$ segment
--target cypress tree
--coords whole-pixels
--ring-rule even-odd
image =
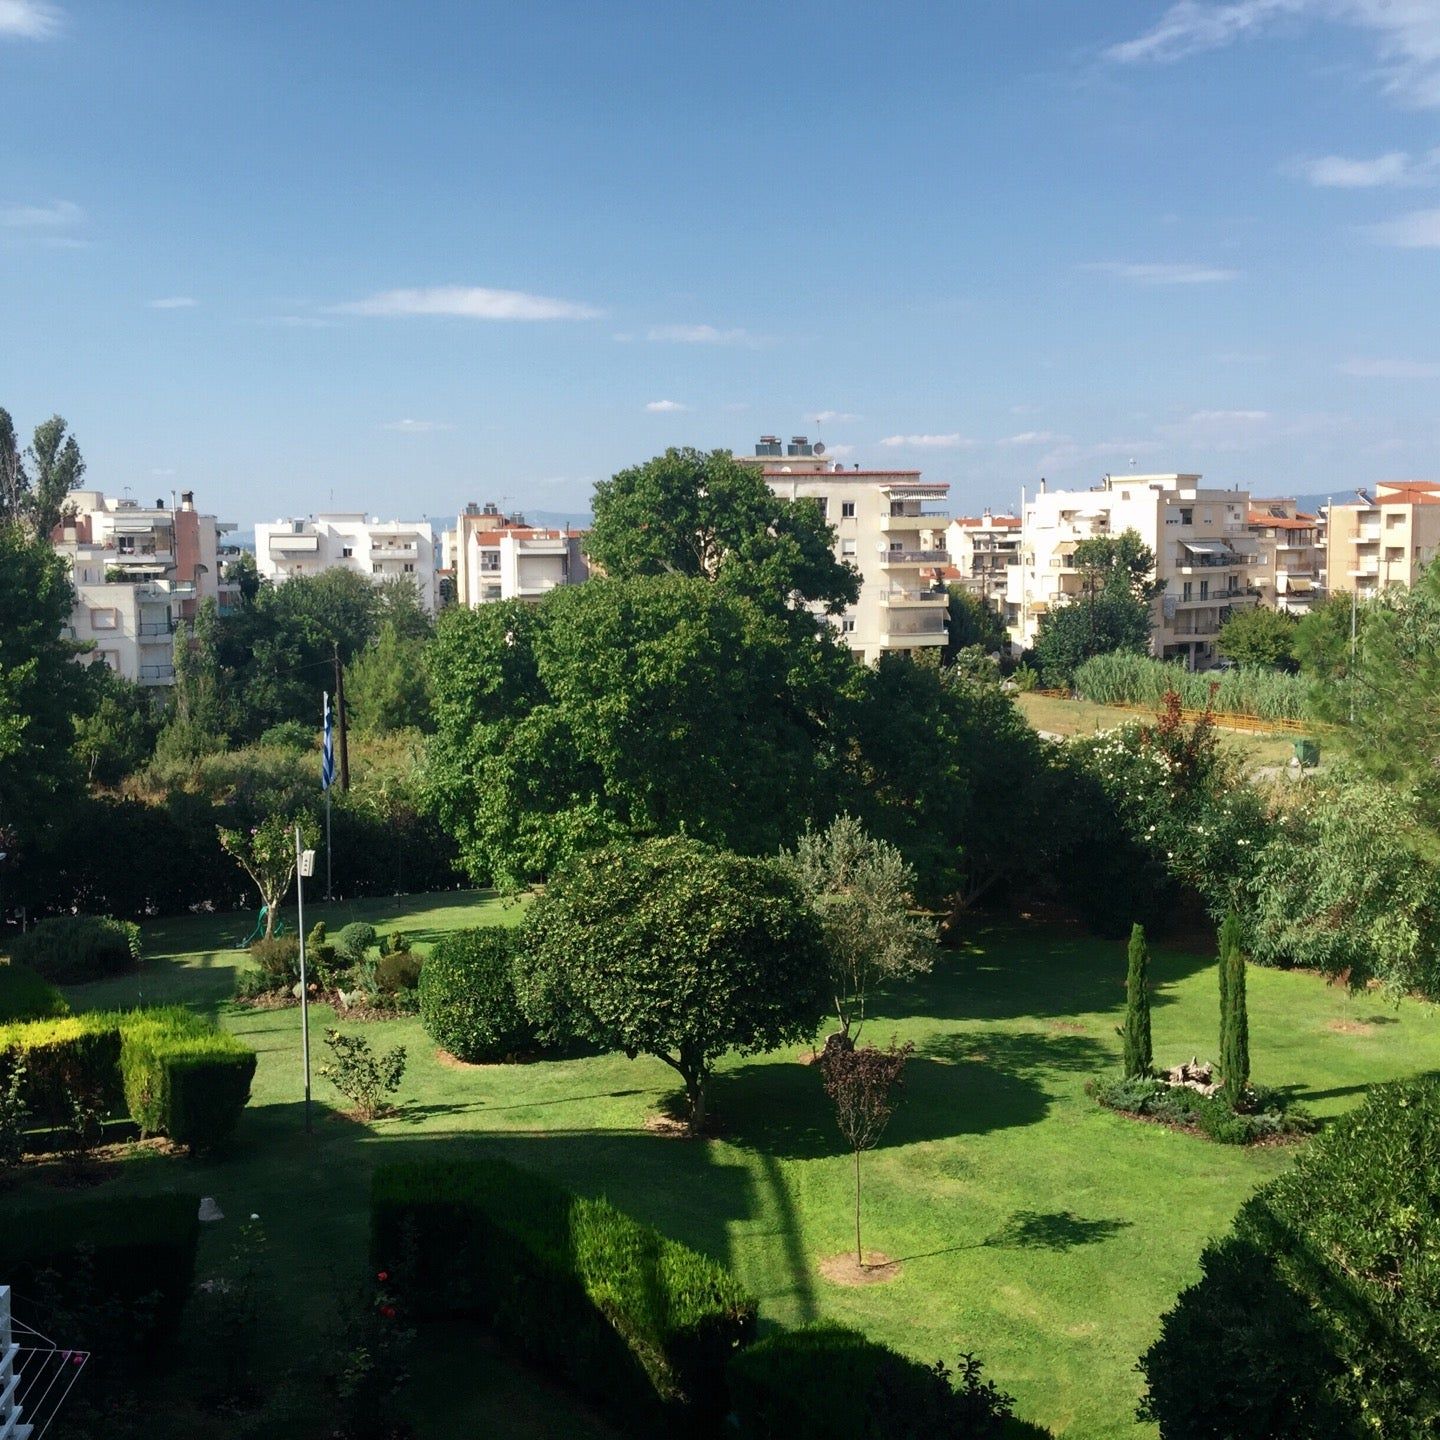
[[[1221,935],[1221,987],[1223,1008],[1221,1034],[1221,1069],[1227,1099],[1234,1110],[1243,1107],[1250,1078],[1245,966],[1239,918],[1233,912],[1227,916]]]
[[[1144,929],[1139,923],[1132,925],[1128,956],[1126,1016],[1122,1032],[1124,1073],[1127,1079],[1150,1076],[1153,1066],[1150,1007],[1148,983],[1149,954]]]

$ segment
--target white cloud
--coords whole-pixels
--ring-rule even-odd
[[[1384,222],[1364,227],[1364,232],[1377,243],[1398,248],[1440,248],[1440,209],[1429,209],[1409,213]]]
[[[198,305],[198,301],[193,298],[185,296],[175,296],[160,298],[149,302],[151,308],[162,310],[171,310],[193,308]]]
[[[825,454],[829,458],[835,460],[846,459],[855,453],[856,447],[848,444],[827,445]]]
[[[389,431],[407,434],[425,434],[454,429],[449,423],[407,418],[385,423],[382,428]]]
[[[666,399],[648,402],[645,407],[646,411],[652,413],[673,413],[687,410],[689,407],[681,403]]]
[[[61,32],[64,23],[62,11],[43,0],[0,0],[0,38],[10,38],[40,40],[53,38]]]
[[[18,204],[0,207],[0,228],[32,232],[54,232],[71,229],[84,221],[85,213],[81,207],[69,201],[54,201],[46,205]]]
[[[878,442],[883,446],[894,448],[970,448],[976,443],[955,432],[940,434],[922,434],[894,435],[883,438]]]
[[[1042,444],[1060,444],[1068,442],[1069,437],[1048,431],[1042,430],[1022,432],[1008,437],[999,442],[1004,445],[1015,446],[1024,446]]]
[[[1227,282],[1240,278],[1242,271],[1202,264],[1170,263],[1096,262],[1080,266],[1084,270],[1112,275],[1118,278],[1149,286],[1191,285]]]
[[[1303,178],[1315,187],[1352,189],[1410,185],[1422,182],[1434,169],[1437,156],[1433,153],[1421,161],[1414,161],[1406,151],[1395,151],[1370,159],[1355,159],[1332,155],[1301,161],[1296,168]]]
[[[1440,379],[1440,363],[1414,361],[1398,359],[1373,359],[1357,358],[1342,363],[1338,368],[1340,373],[1359,378],[1371,378],[1413,380]]]
[[[1378,52],[1383,89],[1403,103],[1418,108],[1440,107],[1440,8],[1431,0],[1226,0],[1222,3],[1203,3],[1199,0],[1179,0],[1144,34],[1106,49],[1106,58],[1124,64],[1173,62],[1201,52],[1221,48],[1260,31],[1286,17],[1310,18],[1349,25],[1370,32]]]
[[[646,339],[653,342],[713,345],[756,345],[761,341],[742,328],[722,330],[707,324],[682,324],[650,327],[646,333]]]
[[[1104,54],[1118,63],[1172,62],[1200,52],[1223,47],[1244,36],[1258,31],[1279,15],[1296,13],[1305,7],[1306,0],[1238,0],[1222,4],[1201,4],[1194,0],[1178,0],[1152,28],[1136,38],[1110,47]]]
[[[823,410],[812,414],[808,418],[816,424],[855,422],[862,418],[859,414],[834,410]]]
[[[332,307],[334,313],[389,317],[440,316],[490,321],[532,321],[583,320],[599,318],[604,312],[589,304],[515,291],[463,286],[440,286],[436,287],[391,290]]]
[[[1216,423],[1261,423],[1269,419],[1269,412],[1261,410],[1201,410],[1193,413],[1189,418],[1189,423],[1195,424]]]

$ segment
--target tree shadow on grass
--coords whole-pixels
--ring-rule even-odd
[[[1013,1031],[995,1028],[954,1033],[934,1038],[924,1045],[922,1054],[947,1063],[973,1063],[991,1067],[1010,1074],[1023,1075],[1039,1071],[1053,1071],[1065,1073],[1092,1073],[1110,1064],[1113,1059],[1112,1050],[1093,1037],[1078,1034]]]
[[[1006,1020],[1025,1016],[1041,1019],[1121,1011],[1125,1002],[1126,943],[1074,935],[1044,928],[1008,925],[979,927],[962,949],[942,949],[932,971],[872,996],[869,1013],[878,1020],[920,1016],[941,1019]],[[1166,988],[1215,963],[1214,956],[1191,954],[1159,945],[1152,952],[1152,1007],[1173,1003]]]
[[[1130,1227],[1134,1222],[1112,1219],[1085,1219],[1071,1211],[1045,1212],[1024,1210],[1015,1212],[1001,1228],[985,1238],[981,1243],[984,1247],[999,1248],[1040,1249],[1064,1252],[1079,1246],[1104,1241]]]

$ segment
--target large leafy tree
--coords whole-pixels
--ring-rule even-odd
[[[431,801],[475,877],[517,884],[544,875],[574,851],[614,837],[685,833],[745,853],[772,852],[797,834],[815,807],[835,752],[836,674],[847,679],[853,668],[827,639],[798,631],[773,609],[696,577],[662,576],[590,582],[554,591],[541,605],[503,604],[445,612],[438,627],[431,663],[437,732],[427,773]]]
[[[0,523],[0,832],[25,840],[42,830],[56,807],[78,783],[79,772],[73,749],[76,716],[87,712],[93,697],[85,676],[73,659],[83,648],[62,636],[70,618],[73,595],[64,564],[45,540],[33,538],[17,523]]]
[[[384,736],[406,728],[429,729],[431,715],[429,682],[425,639],[401,631],[394,620],[385,619],[374,643],[357,657],[348,671],[347,700],[358,732]]]
[[[11,415],[0,407],[0,523],[22,523],[34,536],[47,537],[61,518],[65,496],[78,485],[86,469],[78,444],[61,416],[55,415],[35,428],[30,446],[22,455]]]
[[[1294,650],[1299,621],[1291,614],[1259,605],[1235,611],[1221,628],[1216,641],[1216,648],[1224,656],[1239,664],[1288,671],[1296,669]]]
[[[585,546],[590,560],[612,578],[673,574],[719,581],[761,602],[786,604],[794,597],[836,613],[858,598],[858,574],[834,557],[835,534],[813,501],[790,502],[773,493],[756,467],[739,463],[729,452],[671,448],[662,455],[596,484],[593,502],[594,522]]]
[[[806,829],[793,850],[782,852],[780,864],[811,905],[820,920],[829,959],[829,979],[836,1016],[847,1039],[864,1024],[867,994],[877,985],[930,968],[935,940],[934,925],[915,912],[915,874],[896,847],[869,836],[855,816],[840,816],[822,830]]]
[[[1069,603],[1055,607],[1041,617],[1034,648],[1037,662],[1047,685],[1069,686],[1078,667],[1094,655],[1119,651],[1143,654],[1149,651],[1153,619],[1152,605],[1164,584],[1153,580],[1154,556],[1133,529],[1116,536],[1094,536],[1078,542],[1072,559],[1080,577],[1080,594]]]
[[[541,1029],[663,1060],[682,1077],[692,1129],[699,1130],[706,1120],[706,1085],[716,1060],[726,1052],[758,1053],[811,1037],[824,1007],[826,956],[819,924],[803,898],[774,862],[735,856],[681,836],[611,846],[579,857],[555,877],[530,912],[516,971],[521,1005]]]

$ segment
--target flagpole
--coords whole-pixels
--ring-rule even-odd
[[[322,782],[325,798],[326,855],[326,902],[333,900],[332,884],[331,835],[331,790],[334,774],[333,733],[328,691],[323,693],[323,719]]]

